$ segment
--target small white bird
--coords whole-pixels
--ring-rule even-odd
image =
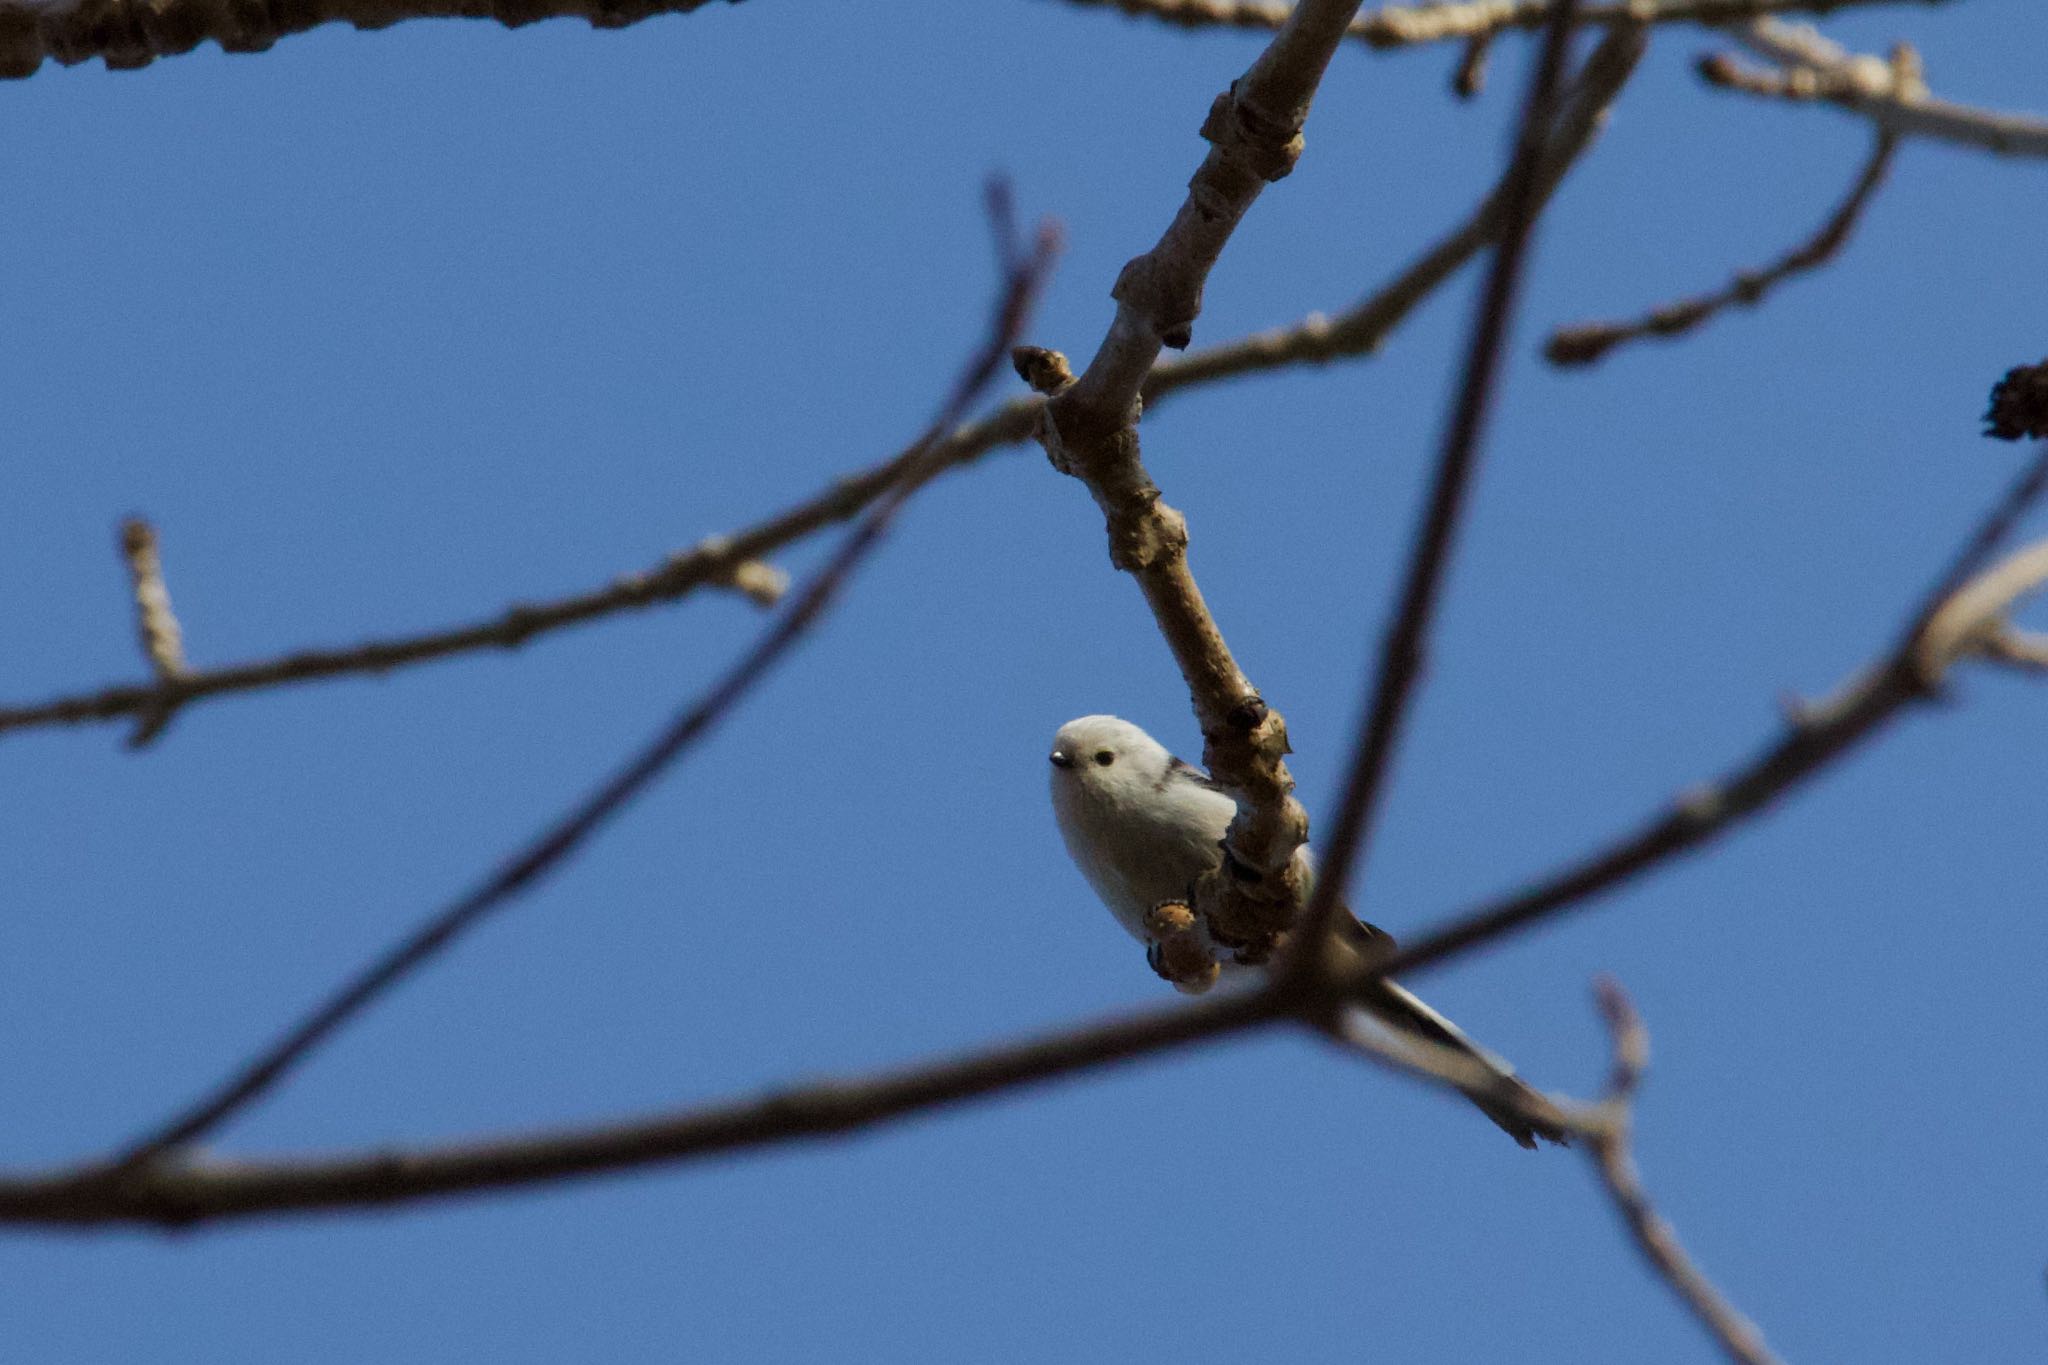
[[[1223,861],[1222,841],[1238,807],[1234,799],[1199,769],[1174,756],[1141,728],[1117,717],[1096,714],[1071,721],[1059,729],[1050,752],[1052,804],[1070,857],[1124,929],[1149,946],[1148,913],[1165,903],[1189,904],[1195,882]],[[1381,1023],[1453,1049],[1482,1064],[1503,1085],[1527,1089],[1504,1061],[1475,1043],[1453,1024],[1396,983],[1383,980],[1363,1004]],[[1562,1143],[1562,1131],[1537,1125],[1482,1091],[1467,1096],[1523,1147],[1535,1148],[1537,1136]],[[1390,952],[1391,936],[1341,910],[1342,933],[1358,951]],[[1234,962],[1228,948],[1211,946],[1226,975],[1250,971]],[[1313,867],[1305,846],[1296,853],[1307,887]]]

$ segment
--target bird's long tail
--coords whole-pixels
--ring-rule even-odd
[[[1469,1099],[1523,1148],[1536,1148],[1538,1138],[1562,1145],[1568,1144],[1568,1132],[1552,1124],[1541,1122],[1501,1098],[1503,1094],[1538,1099],[1536,1092],[1518,1077],[1504,1060],[1477,1044],[1455,1025],[1396,982],[1380,981],[1363,1003],[1376,1018],[1392,1028],[1453,1049],[1483,1065],[1492,1077],[1487,1087],[1462,1088]]]

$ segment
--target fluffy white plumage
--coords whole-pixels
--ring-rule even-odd
[[[1177,758],[1137,725],[1113,716],[1092,714],[1069,722],[1056,733],[1051,752],[1051,794],[1057,821],[1072,860],[1120,924],[1138,940],[1149,943],[1147,913],[1165,902],[1189,903],[1195,882],[1222,862],[1222,839],[1236,811],[1236,801],[1199,769]],[[1521,1086],[1510,1067],[1400,985],[1388,981],[1365,1004],[1376,1020],[1394,1028],[1456,1049],[1493,1071],[1497,1085]],[[1561,1142],[1562,1134],[1534,1127],[1517,1112],[1476,1091],[1471,1099],[1522,1146],[1533,1147],[1537,1136]],[[1357,942],[1392,943],[1383,932],[1349,917]],[[1227,975],[1249,970],[1235,963],[1229,950],[1212,943],[1211,951]],[[1313,874],[1307,847],[1295,855],[1305,874]]]

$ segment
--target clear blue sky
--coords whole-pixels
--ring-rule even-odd
[[[1104,330],[1115,268],[1157,236],[1203,150],[1195,129],[1259,38],[1185,32],[1049,3],[753,3],[608,32],[441,23],[296,36],[262,57],[194,53],[134,74],[54,67],[0,90],[7,498],[0,506],[0,698],[21,701],[139,673],[112,529],[130,511],[154,517],[194,662],[217,663],[444,622],[586,586],[781,507],[914,433],[979,330],[992,283],[978,187],[1006,169],[1025,211],[1059,216],[1070,243],[1033,337],[1086,355]],[[424,1209],[161,1234],[0,1235],[4,1354],[32,1361],[1300,1360],[1709,1361],[1713,1353],[1632,1255],[1578,1158],[1521,1152],[1465,1106],[1278,1034],[1009,1097],[848,1142]],[[1558,376],[1534,356],[1545,325],[1636,310],[1771,258],[1821,219],[1865,155],[1866,129],[1834,110],[1767,107],[1701,89],[1688,70],[1709,36],[1670,30],[1545,225],[1494,439],[1380,837],[1365,914],[1408,934],[1603,839],[1759,743],[1784,692],[1818,694],[1870,658],[2022,453],[1975,434],[1988,383],[2047,349],[2040,264],[2048,167],[1915,143],[1840,264],[1693,338]],[[357,1147],[611,1116],[879,1066],[1163,998],[1163,990],[1063,858],[1044,794],[1045,741],[1071,715],[1115,710],[1195,756],[1186,696],[1082,489],[1022,447],[927,491],[833,619],[717,737],[548,886],[407,987],[218,1141],[234,1153]],[[1645,1174],[1701,1259],[1794,1361],[2019,1360],[2048,1336],[2043,770],[2048,689],[1980,671],[1757,827],[1611,901],[1414,983],[1541,1084],[1590,1094],[1606,1065],[1586,983],[1612,971],[1645,1011],[1657,1051],[1639,1122]],[[494,656],[202,706],[139,757],[108,727],[0,740],[0,1161],[19,1167],[103,1151],[165,1113],[536,828],[745,646],[759,613],[716,594]],[[1304,799],[1327,810],[1469,312],[1469,272],[1369,361],[1182,396],[1144,428],[1150,467],[1192,525],[1194,567],[1247,671],[1290,719]],[[1211,281],[1198,342],[1343,307],[1435,237],[1495,174],[1526,48],[1510,42],[1481,103],[1443,93],[1455,51],[1339,55],[1295,174],[1261,199]],[[2013,108],[2036,100],[2048,45],[2029,0],[1843,15],[1828,31],[1869,51],[1910,35],[1938,94]]]

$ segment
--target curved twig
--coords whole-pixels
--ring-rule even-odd
[[[1754,307],[1781,282],[1824,265],[1842,249],[1889,169],[1897,143],[1896,137],[1880,128],[1869,157],[1850,190],[1814,236],[1763,270],[1742,271],[1722,290],[1668,304],[1632,321],[1582,323],[1556,329],[1545,345],[1545,357],[1558,366],[1592,365],[1617,346],[1646,337],[1672,337],[1693,331],[1730,306]]]

